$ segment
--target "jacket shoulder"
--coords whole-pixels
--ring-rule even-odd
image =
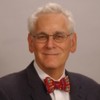
[[[81,74],[70,72],[68,72],[69,78],[70,78],[71,86],[74,90],[78,90],[77,89],[81,92],[78,93],[82,93],[88,96],[86,97],[90,99],[88,100],[90,100],[91,97],[91,100],[99,100],[100,98],[100,84],[95,81],[92,79],[88,77]]]
[[[26,80],[26,76],[25,71],[21,71],[21,72],[10,74],[5,76],[1,78],[0,79],[0,91],[4,91],[8,93],[9,93],[9,92],[13,94],[13,92],[19,91],[18,90],[22,85],[23,87],[23,83],[27,83],[25,82]]]
[[[16,84],[16,82],[25,78],[25,70],[18,72],[7,75],[1,78],[0,79],[0,86],[3,85],[11,85],[9,84],[13,85],[11,84]]]
[[[85,85],[95,85],[100,86],[100,84],[96,82],[96,81],[91,78],[81,74],[72,72],[68,72],[69,76],[71,79],[72,80],[80,83],[81,84],[85,83],[83,84]]]

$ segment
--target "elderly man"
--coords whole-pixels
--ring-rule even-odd
[[[44,7],[38,9],[38,11],[33,14],[29,17],[28,25],[29,31],[28,37],[29,51],[32,53],[34,53],[35,57],[34,61],[24,70],[23,71],[6,76],[0,79],[0,100],[100,100],[100,85],[94,81],[82,75],[74,73],[69,72],[64,68],[66,67],[65,63],[69,57],[70,53],[74,53],[76,49],[76,45],[77,39],[76,34],[74,30],[73,20],[70,13],[69,12],[62,9],[58,4],[54,4],[50,3],[51,4],[48,4]]]

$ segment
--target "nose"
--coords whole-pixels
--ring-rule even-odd
[[[55,47],[55,45],[53,37],[52,36],[50,37],[49,38],[46,43],[46,47],[50,49]]]

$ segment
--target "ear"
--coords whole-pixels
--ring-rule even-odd
[[[71,39],[71,50],[70,48],[71,53],[74,53],[76,51],[77,43],[77,38],[76,33],[73,33]]]
[[[28,40],[29,51],[32,53],[34,52],[33,39],[32,35],[29,33],[28,36],[27,40]]]

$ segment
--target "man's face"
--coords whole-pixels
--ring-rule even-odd
[[[29,47],[31,52],[34,52],[35,58],[36,61],[40,68],[44,70],[45,71],[49,69],[49,70],[52,69],[57,69],[62,70],[64,67],[64,65],[68,57],[70,52],[74,52],[76,48],[76,35],[77,34],[73,33],[72,37],[70,36],[63,41],[64,42],[58,43],[51,37],[49,37],[48,41],[44,42],[46,43],[42,43],[36,42],[36,41],[30,34],[28,37]],[[68,28],[67,30],[68,24],[68,22],[65,16],[61,14],[57,14],[52,13],[48,14],[44,14],[40,15],[36,23],[35,31],[36,32],[32,34],[43,33],[45,33],[49,35],[52,35],[56,33],[57,32],[63,32],[67,35],[71,33],[68,33]]]

